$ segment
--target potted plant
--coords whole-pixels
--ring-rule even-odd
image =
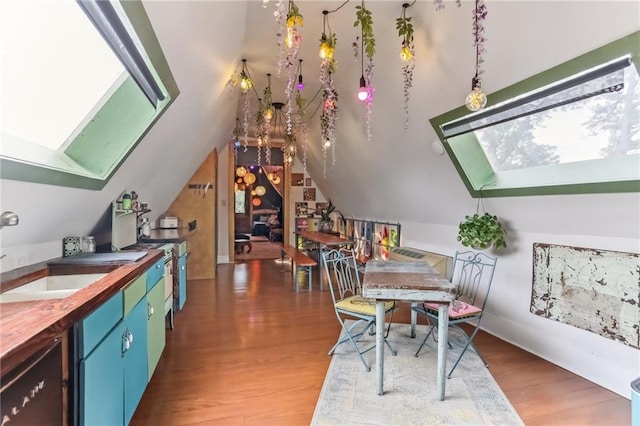
[[[500,223],[497,217],[486,212],[480,216],[477,212],[472,216],[465,216],[465,220],[459,224],[459,230],[457,239],[462,245],[476,249],[486,249],[492,246],[497,249],[502,248],[506,248],[505,236],[505,232]]]
[[[343,221],[344,223],[344,217],[340,211],[336,209],[332,203],[331,199],[328,199],[328,203],[327,207],[320,210],[320,214],[321,218],[319,222],[319,228],[320,232],[331,232],[333,229],[333,225],[334,223],[330,215],[335,212],[338,213]]]

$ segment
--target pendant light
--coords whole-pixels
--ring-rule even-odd
[[[246,59],[242,59],[242,70],[240,76],[241,80],[240,81],[240,88],[243,94],[245,94],[253,87],[253,83],[246,69]]]
[[[475,76],[472,78],[471,91],[467,96],[465,100],[465,106],[472,112],[478,111],[484,108],[487,103],[487,98],[481,87],[480,68],[480,58],[481,40],[479,16],[485,13],[484,9],[480,11],[480,0],[476,0],[475,3],[473,28],[476,51],[475,62]]]
[[[298,91],[302,91],[304,88],[303,75],[302,77],[301,71],[301,67],[303,60],[301,59],[299,59],[298,70],[298,81],[297,86],[296,86]]]

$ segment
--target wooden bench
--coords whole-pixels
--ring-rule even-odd
[[[284,261],[284,254],[288,255],[292,261],[292,271],[295,275],[296,292],[299,292],[299,279],[298,275],[299,269],[303,269],[307,272],[309,283],[309,291],[312,291],[312,275],[311,268],[317,265],[317,262],[293,246],[281,244],[281,257]]]

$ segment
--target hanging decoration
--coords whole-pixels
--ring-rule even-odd
[[[258,108],[256,114],[256,132],[255,137],[256,141],[257,161],[258,166],[261,166],[261,155],[264,142],[265,135],[264,130],[265,114],[264,109],[264,105],[262,99],[258,98]]]
[[[238,156],[238,149],[240,146],[240,134],[241,130],[240,127],[239,118],[236,117],[236,123],[232,133],[232,144],[234,152],[234,164],[237,164]]]
[[[414,32],[413,25],[411,21],[412,18],[406,16],[406,12],[409,7],[415,3],[415,1],[411,5],[405,3],[402,5],[403,9],[400,17],[396,19],[396,27],[399,36],[402,40],[400,54],[400,58],[402,62],[403,85],[404,105],[405,118],[404,121],[404,130],[408,132],[409,124],[409,93],[412,86],[413,72],[415,65]]]
[[[322,98],[321,106],[322,110],[320,118],[321,132],[321,145],[323,156],[323,176],[326,176],[326,160],[329,149],[332,149],[333,164],[335,167],[335,148],[337,141],[337,136],[336,127],[338,116],[338,93],[334,85],[333,76],[337,67],[337,62],[334,57],[334,54],[337,43],[337,37],[331,30],[328,20],[328,16],[329,12],[325,10],[323,12],[323,32],[320,39],[320,50],[319,54],[321,58],[320,72],[320,76],[319,80],[321,84]]]
[[[371,123],[373,99],[373,93],[375,90],[372,84],[373,72],[374,65],[373,60],[375,53],[375,39],[373,31],[373,20],[371,11],[366,8],[364,0],[362,0],[361,5],[356,7],[356,20],[353,26],[355,27],[360,26],[361,32],[361,45],[362,49],[360,86],[357,95],[358,99],[366,103],[367,109],[366,116],[367,140],[371,142]],[[367,62],[366,67],[364,67],[364,59],[365,55]]]
[[[267,73],[268,84],[263,93],[264,95],[264,108],[261,132],[262,134],[262,139],[264,143],[265,155],[266,164],[271,164],[271,124],[274,114],[274,109],[272,100],[271,79],[271,74]]]
[[[473,22],[472,27],[474,39],[474,45],[476,50],[475,63],[475,74],[472,80],[472,87],[471,92],[466,96],[465,105],[469,110],[474,112],[482,109],[486,106],[487,100],[486,94],[482,91],[482,75],[484,72],[482,65],[484,61],[483,56],[485,51],[484,44],[486,40],[484,37],[484,24],[487,14],[487,9],[483,0],[476,0],[473,12]]]
[[[287,84],[285,89],[286,99],[286,119],[287,133],[293,133],[292,126],[293,100],[293,95],[297,80],[296,67],[298,64],[298,57],[300,48],[302,43],[302,38],[298,26],[302,27],[304,20],[293,0],[289,0],[289,8],[286,21],[287,33],[285,40],[286,52],[286,58],[285,65],[287,72]]]
[[[434,0],[433,2],[436,7],[437,12],[438,11],[441,10],[445,8],[444,1],[445,0]],[[461,7],[462,3],[462,0],[456,0],[456,3],[457,7]]]

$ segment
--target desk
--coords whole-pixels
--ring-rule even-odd
[[[392,300],[419,302],[425,301],[443,303],[439,306],[438,335],[438,357],[437,372],[438,392],[440,400],[444,400],[445,388],[446,351],[448,339],[448,306],[455,298],[457,287],[442,276],[432,267],[424,262],[376,261],[371,260],[366,264],[363,283],[363,296],[376,300],[376,357],[377,391],[378,395],[383,395],[384,335],[384,302]]]
[[[333,247],[334,246],[339,246],[353,243],[352,240],[343,238],[337,235],[315,231],[298,231],[294,234],[301,237],[306,240],[311,241],[316,243],[318,250],[319,258],[318,262],[319,276],[319,282],[320,290],[323,290],[323,272],[322,249],[323,246]],[[297,237],[296,239],[296,245],[297,243]]]

